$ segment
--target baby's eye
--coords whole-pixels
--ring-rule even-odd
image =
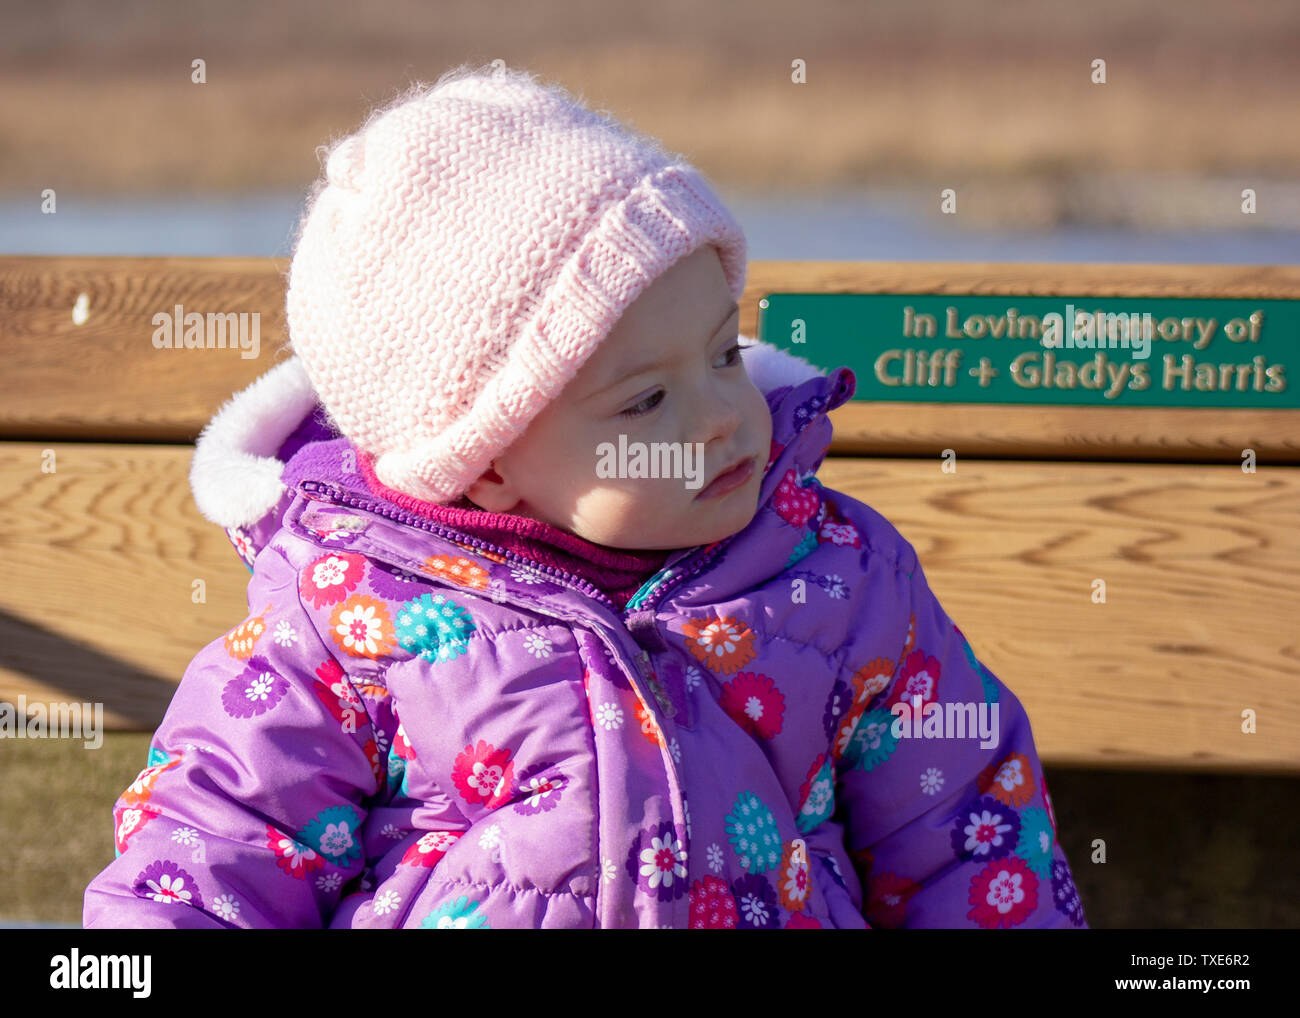
[[[657,406],[662,399],[662,390],[657,390],[654,394],[630,408],[620,412],[622,416],[631,417],[638,417],[650,412]]]
[[[731,367],[741,363],[741,347],[738,343],[726,350],[724,355],[727,359],[725,366]]]

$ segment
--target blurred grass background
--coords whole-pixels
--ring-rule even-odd
[[[938,218],[938,189],[954,186],[962,197],[957,225],[1060,229],[1086,225],[1300,230],[1300,59],[1300,5],[1291,0],[1208,2],[881,0],[870,2],[552,0],[546,3],[444,0],[170,2],[0,0],[0,197],[39,203],[41,191],[100,197],[306,192],[319,172],[315,147],[356,129],[372,106],[457,64],[497,60],[534,71],[688,156],[728,194],[888,188],[910,216]],[[1064,844],[1093,927],[1229,927],[1300,926],[1296,778],[1047,769]],[[149,735],[113,733],[93,752],[76,742],[0,740],[0,919],[78,923],[84,886],[113,857],[111,804],[144,765]],[[1240,214],[1243,187],[1259,190],[1259,215]],[[1108,84],[1090,83],[1092,61],[1106,60]],[[806,60],[807,85],[791,84],[791,63]],[[1107,863],[1089,861],[1097,838],[1107,842]],[[190,82],[195,59],[206,61],[206,84]]]

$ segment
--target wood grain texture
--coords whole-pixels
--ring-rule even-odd
[[[22,439],[192,442],[222,402],[286,356],[283,302],[288,263],[285,259],[0,256],[0,347],[6,359],[7,389],[0,407],[0,438]],[[836,452],[928,457],[947,447],[977,457],[1239,462],[1248,447],[1265,463],[1300,463],[1300,411],[1227,409],[1015,406],[854,401],[835,412]],[[750,263],[739,328],[749,336],[757,331],[757,301],[769,292],[818,292],[1086,295],[1300,299],[1300,266],[1196,266],[886,262],[757,262]],[[177,303],[187,311],[260,314],[260,353],[253,359],[231,349],[159,350],[152,345],[154,313],[171,312]],[[76,325],[72,311],[84,293],[85,321]]]
[[[825,484],[872,505],[914,543],[933,591],[983,661],[1027,705],[1043,759],[1057,764],[1300,773],[1300,699],[1297,607],[1300,603],[1300,469],[1266,468],[1251,476],[1229,467],[1147,464],[1054,464],[961,460],[954,475],[925,460],[865,460],[831,457],[818,475]],[[188,491],[189,447],[56,443],[56,473],[41,473],[42,443],[0,443],[0,550],[7,569],[0,600],[0,699],[101,700],[113,727],[152,729],[193,656],[245,618],[248,574],[220,530],[199,516]],[[1258,735],[1241,735],[1241,710],[1258,714]],[[1089,600],[1095,578],[1107,581],[1107,603]],[[190,593],[195,579],[206,581],[206,603],[195,604]]]

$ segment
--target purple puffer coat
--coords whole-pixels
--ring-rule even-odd
[[[1027,715],[936,602],[911,546],[878,512],[816,481],[832,432],[826,413],[849,398],[856,382],[847,368],[826,377],[783,351],[742,337],[745,364],[773,413],[773,449],[753,522],[724,542],[674,552],[622,612],[586,581],[533,563],[404,511],[365,488],[352,446],[327,428],[301,365],[288,359],[232,399],[203,431],[191,471],[196,500],[251,565],[247,619],[196,655],[152,741],[148,764],[114,809],[117,856],[86,888],[86,927],[1004,927],[1083,927],[1084,913],[1062,850]]]

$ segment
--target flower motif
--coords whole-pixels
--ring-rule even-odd
[[[401,864],[407,865],[433,867],[462,836],[461,832],[439,831],[431,831],[425,833],[407,849],[401,860]]]
[[[779,516],[790,525],[796,527],[805,527],[818,512],[821,506],[821,499],[819,487],[810,476],[801,483],[795,469],[791,468],[785,474],[772,495],[772,506]],[[814,543],[817,535],[813,535]]]
[[[668,747],[670,753],[673,759],[677,764],[681,764],[682,755],[681,748],[678,741],[675,737],[670,740]]]
[[[547,658],[551,656],[553,645],[551,641],[538,632],[528,633],[524,640],[524,646],[527,651],[537,658]]]
[[[202,902],[193,877],[175,863],[168,860],[157,860],[137,876],[133,889],[138,896],[147,897],[160,904],[188,904],[202,909]]]
[[[784,566],[787,571],[803,559],[809,556],[817,547],[818,543],[816,534],[811,531],[804,531],[801,539],[792,551]]]
[[[331,872],[317,878],[316,885],[320,890],[330,895],[342,885],[342,876],[336,872]]]
[[[224,894],[218,896],[211,904],[212,911],[221,919],[229,922],[235,920],[241,907],[240,902],[232,895]]]
[[[810,929],[822,929],[822,924],[812,917],[805,916],[801,913],[793,913],[786,924],[785,929],[789,930]]]
[[[431,912],[421,923],[421,929],[490,929],[485,917],[477,911],[480,902],[469,900],[467,896],[462,895],[452,901],[446,903]]]
[[[900,655],[900,661],[906,659],[910,654],[914,648],[915,641],[916,619],[915,613],[910,613],[908,631],[906,641],[903,649]]]
[[[958,812],[955,824],[950,834],[953,849],[959,859],[979,861],[998,859],[1011,854],[1019,835],[1021,823],[1017,813],[991,797],[983,797],[969,804]]]
[[[783,849],[778,878],[778,894],[781,905],[789,911],[802,911],[807,901],[811,880],[806,844],[800,839],[794,839]]]
[[[725,826],[729,841],[740,860],[742,867],[752,873],[764,872],[778,866],[781,856],[781,842],[773,814],[754,793],[746,791],[739,796],[727,816]]]
[[[273,606],[267,606],[261,614],[247,618],[223,637],[223,644],[228,654],[237,660],[248,660],[252,655],[255,645],[265,631],[265,615],[271,611]]]
[[[1085,917],[1080,897],[1067,864],[1062,860],[1057,860],[1051,866],[1051,882],[1054,904],[1058,911],[1065,915],[1075,927],[1084,926]]]
[[[1040,775],[1040,781],[1044,806],[1051,824],[1054,836],[1059,837],[1054,810],[1045,779],[1045,775]]]
[[[1037,906],[1038,879],[1023,860],[1015,855],[990,863],[972,879],[968,900],[972,907],[966,916],[985,929],[1009,928],[1024,922]]]
[[[715,617],[711,620],[690,620],[684,623],[682,632],[686,639],[686,647],[694,657],[712,671],[723,674],[733,674],[754,657],[755,633],[740,620],[728,617]]]
[[[298,641],[298,636],[296,631],[288,621],[282,619],[277,623],[275,631],[273,635],[273,639],[276,644],[283,647],[289,647]]]
[[[525,585],[536,585],[551,584],[550,579],[538,570],[526,567],[512,567],[510,571],[510,578],[517,583]]]
[[[871,877],[868,883],[866,918],[873,927],[896,929],[903,925],[908,901],[921,889],[919,884],[893,873],[882,872]]]
[[[1054,835],[1045,811],[1040,809],[1028,809],[1021,814],[1021,829],[1019,839],[1014,850],[1015,854],[1026,861],[1030,868],[1040,880],[1047,880],[1050,876],[1053,859]]]
[[[302,599],[317,608],[339,603],[355,590],[365,574],[365,556],[340,551],[328,553],[305,567],[300,573],[299,590]]]
[[[724,863],[724,854],[721,846],[714,842],[709,845],[706,851],[706,858],[708,866],[715,874],[722,870]]]
[[[347,805],[337,805],[320,812],[297,833],[297,839],[313,847],[331,862],[345,868],[352,860],[361,858],[362,845],[358,836],[362,818],[353,806]]]
[[[887,760],[896,749],[899,741],[893,734],[894,715],[884,708],[879,708],[864,715],[856,725],[842,756],[860,770],[871,770]]]
[[[902,702],[914,708],[914,700],[919,697],[923,708],[937,699],[937,687],[940,676],[940,663],[935,657],[926,655],[923,651],[915,651],[905,657],[899,671],[899,679],[894,692],[887,701],[886,707]]]
[[[365,715],[363,703],[337,661],[331,658],[315,667],[316,678],[313,683],[313,692],[335,719],[346,726],[349,722],[354,732]]]
[[[602,727],[608,731],[616,730],[622,726],[624,719],[623,711],[613,702],[604,702],[596,710],[596,720]]]
[[[865,709],[870,701],[887,688],[893,676],[895,669],[894,663],[888,659],[878,657],[864,665],[855,672],[852,679],[855,694],[854,705]]]
[[[390,889],[375,897],[371,904],[373,912],[377,915],[387,915],[396,910],[402,899],[396,892]]]
[[[736,903],[741,928],[774,929],[779,927],[779,918],[775,893],[766,878],[759,874],[748,874],[736,880],[730,887]]]
[[[654,717],[645,704],[638,698],[637,704],[634,710],[634,715],[640,726],[641,734],[649,741],[662,747],[666,745],[661,731]]]
[[[520,772],[517,779],[516,794],[522,799],[513,806],[516,812],[527,815],[534,815],[554,809],[560,800],[562,790],[567,784],[567,779],[554,770],[555,765],[550,763],[538,763]]]
[[[739,921],[738,909],[730,888],[725,881],[715,876],[707,876],[692,885],[690,891],[689,927],[693,929],[735,929]]]
[[[698,667],[693,664],[688,664],[685,669],[685,687],[688,692],[693,691],[701,685],[702,679],[702,674]]]
[[[337,646],[349,655],[355,657],[378,658],[391,652],[396,644],[392,620],[385,602],[366,595],[357,594],[333,608],[329,624],[331,637]]]
[[[1031,761],[1024,753],[1014,752],[1003,760],[982,770],[976,780],[976,788],[991,795],[1006,805],[1017,807],[1026,805],[1033,797],[1035,786]]]
[[[753,735],[763,738],[772,738],[782,730],[785,700],[772,677],[750,672],[739,672],[735,678],[722,686],[720,705],[742,729]]]
[[[250,565],[254,562],[256,551],[248,534],[239,528],[225,528],[226,533],[237,553],[244,562]]]
[[[195,845],[199,842],[198,831],[191,827],[184,826],[175,829],[171,836],[171,840],[181,845],[188,847]]]
[[[631,877],[643,891],[663,901],[670,901],[680,897],[686,892],[687,853],[680,835],[671,823],[665,821],[639,832],[629,851],[626,868]]]
[[[277,855],[277,865],[288,874],[299,879],[303,879],[306,873],[321,868],[325,862],[314,850],[290,837],[279,832],[272,825],[267,825],[266,830],[268,847]]]
[[[610,883],[616,878],[618,870],[616,865],[613,860],[607,857],[602,859],[601,868],[601,879],[606,883]]]
[[[490,577],[487,571],[468,558],[461,556],[453,556],[441,554],[427,557],[421,567],[427,573],[456,584],[472,589],[486,589]]]
[[[799,830],[804,832],[811,831],[832,815],[834,808],[834,778],[830,761],[823,753],[815,759],[809,770],[799,793],[800,807],[796,822]]]
[[[115,852],[119,855],[127,850],[129,839],[151,820],[160,815],[159,811],[146,805],[139,807],[132,807],[115,810]]]
[[[120,800],[127,806],[138,806],[150,798],[153,786],[162,773],[179,765],[182,756],[179,752],[174,759],[169,759],[164,763],[153,764],[143,769],[132,783],[120,796]]]
[[[512,786],[514,766],[509,749],[500,749],[480,739],[476,745],[466,747],[456,758],[453,764],[452,779],[463,799],[472,804],[484,806],[488,809],[495,809],[509,800]]]
[[[397,615],[396,626],[397,638],[402,647],[428,661],[444,662],[467,652],[469,635],[477,629],[468,610],[442,595],[425,594],[403,604]]]
[[[817,583],[827,594],[830,598],[839,600],[847,598],[848,587],[844,579],[835,573],[818,578]]]
[[[249,658],[247,666],[242,673],[225,684],[221,698],[222,707],[230,717],[240,719],[262,715],[276,706],[290,689],[289,682],[273,670],[269,662],[260,656]]]
[[[920,782],[922,792],[929,795],[935,795],[942,787],[944,783],[944,779],[940,770],[931,766],[921,775]]]

